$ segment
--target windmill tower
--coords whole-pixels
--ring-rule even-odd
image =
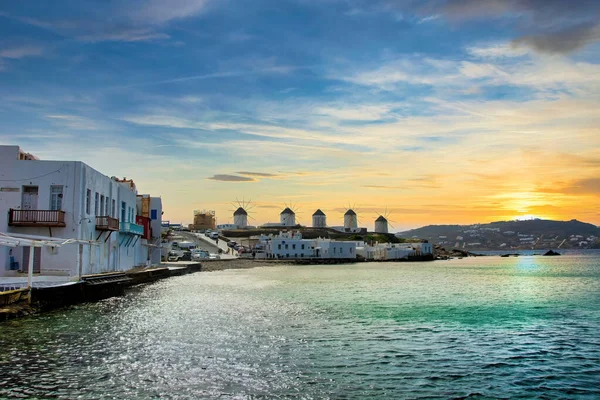
[[[382,215],[380,215],[375,221],[375,227],[374,232],[377,233],[388,233],[388,220]]]
[[[295,217],[295,213],[291,208],[287,207],[280,213],[280,224],[283,226],[295,226],[296,224]]]
[[[390,214],[386,208],[384,212],[378,215],[378,217],[375,221],[374,226],[374,232],[377,233],[389,233],[388,227],[391,226],[393,229],[393,225],[390,222]]]
[[[248,218],[249,216],[248,211],[250,211],[252,207],[250,205],[252,200],[245,201],[244,198],[241,202],[236,198],[236,202],[231,204],[234,206],[235,210],[233,213],[233,224],[237,226],[240,229],[244,229],[248,227]]]
[[[358,226],[358,217],[356,213],[352,209],[348,209],[344,215],[344,228],[347,229],[356,229]]]
[[[324,228],[327,226],[326,223],[326,216],[319,208],[312,216],[312,224],[313,228]]]
[[[248,225],[248,214],[246,210],[242,207],[238,207],[238,209],[234,212],[233,217],[233,222],[237,227],[238,228],[243,229],[247,227]]]

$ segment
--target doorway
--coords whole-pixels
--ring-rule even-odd
[[[42,247],[35,247],[34,250],[33,273],[41,273],[41,255]],[[21,263],[22,271],[28,273],[29,269],[29,265],[30,247],[23,247],[23,250]]]

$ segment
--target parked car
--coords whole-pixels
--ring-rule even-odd
[[[211,259],[219,259],[221,258],[219,254],[211,253],[209,257]]]
[[[227,244],[227,246],[231,248],[236,248],[234,247],[238,244],[234,241],[229,241]]]
[[[219,233],[217,232],[211,232],[209,237],[214,240],[214,239],[218,239],[219,235]]]
[[[192,255],[191,251],[181,251],[173,250],[168,253],[167,261],[171,262],[180,261],[191,261],[192,259]]]
[[[211,258],[208,252],[209,251],[197,249],[195,250],[193,250],[191,254],[192,260],[196,261],[198,260]]]

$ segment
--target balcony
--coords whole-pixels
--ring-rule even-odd
[[[121,222],[120,225],[120,233],[130,234],[135,235],[143,236],[144,232],[144,226],[129,222]]]
[[[119,231],[119,220],[115,218],[113,218],[109,216],[97,216],[96,219],[96,230],[103,231]]]
[[[65,212],[60,210],[21,210],[9,209],[9,218],[8,225],[18,227],[18,226],[25,227],[66,227],[65,218]]]

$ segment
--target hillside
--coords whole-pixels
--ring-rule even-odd
[[[535,219],[520,221],[499,221],[486,224],[464,225],[431,225],[397,234],[400,238],[411,238],[418,237],[448,247],[455,247],[473,250],[532,249],[565,248],[590,248],[599,246],[600,227],[575,220],[567,221],[558,221]]]

